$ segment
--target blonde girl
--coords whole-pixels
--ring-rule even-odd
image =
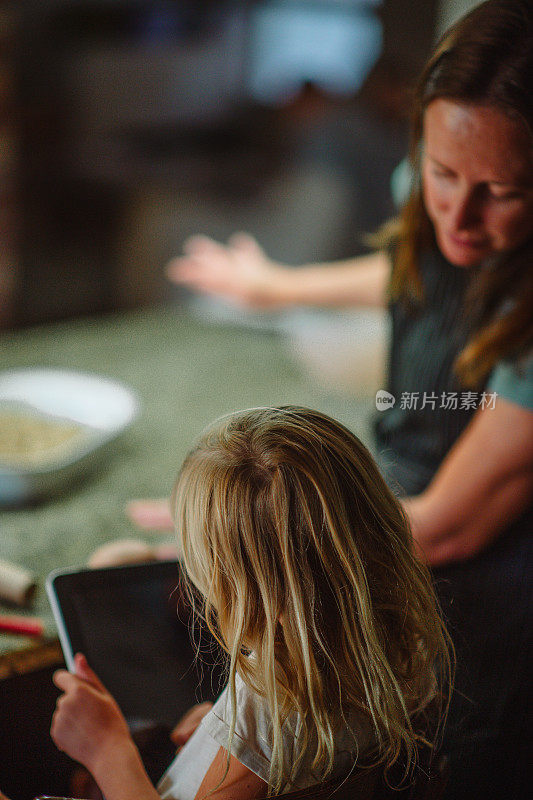
[[[381,477],[369,453],[351,432],[322,413],[298,407],[252,409],[226,417],[211,426],[184,462],[173,494],[173,507],[183,563],[196,607],[228,656],[228,682],[224,691],[177,757],[158,786],[161,797],[182,800],[261,797],[315,784],[330,776],[346,774],[356,765],[371,762],[415,764],[419,745],[435,734],[444,683],[449,676],[450,663],[447,639],[426,568],[415,558],[406,516]],[[57,745],[88,768],[108,800],[156,797],[115,703],[79,655],[77,676],[60,671],[54,681],[64,692],[54,717],[51,733]]]

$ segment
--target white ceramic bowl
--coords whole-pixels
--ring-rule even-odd
[[[139,411],[139,403],[133,392],[124,385],[102,376],[73,371],[41,368],[37,369],[30,368],[0,372],[0,405],[15,406],[19,405],[46,417],[77,423],[86,430],[78,446],[67,450],[55,459],[48,459],[38,466],[16,467],[0,463],[0,505],[19,505],[66,488],[72,480],[89,469],[106,450],[108,445],[132,423]]]
[[[296,311],[286,316],[284,325],[279,328],[286,334],[286,345],[290,353],[313,380],[328,389],[347,394],[356,398],[372,398],[377,390],[385,385],[385,377],[389,335],[389,324],[386,311],[379,309],[359,309],[353,312],[319,312],[312,310]]]

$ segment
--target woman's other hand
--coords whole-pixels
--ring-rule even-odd
[[[167,275],[173,282],[185,285],[198,291],[232,300],[245,307],[264,309],[282,307],[286,302],[284,288],[284,279],[288,270],[269,259],[254,238],[244,233],[239,233],[232,236],[226,245],[217,242],[205,236],[193,236],[184,243],[184,255],[171,261],[167,268]]]
[[[404,499],[402,503],[409,517],[417,550],[423,560],[435,567],[473,557],[487,546],[529,507],[533,490],[533,411],[498,396],[493,407],[478,410],[444,460],[427,489],[420,495]]]
[[[126,513],[129,518],[137,527],[148,530],[169,531],[173,530],[173,522],[168,499],[164,498],[160,499],[140,499],[129,502],[126,507]]]
[[[171,740],[179,747],[183,746],[197,729],[200,723],[213,706],[212,702],[203,702],[192,707],[179,721],[171,733]]]
[[[82,653],[75,656],[75,675],[63,670],[54,673],[54,684],[64,692],[57,702],[51,725],[51,736],[57,747],[82,764],[96,777],[99,772],[100,762],[104,759],[109,763],[116,761],[122,752],[135,747],[131,739],[128,727],[116,702],[90,667]]]

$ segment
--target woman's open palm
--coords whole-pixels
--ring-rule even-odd
[[[278,296],[278,282],[284,272],[283,268],[269,259],[253,237],[244,233],[238,233],[231,237],[226,246],[206,236],[195,236],[187,239],[184,245],[184,255],[172,260],[167,267],[167,275],[173,282],[184,285],[201,292],[215,295],[232,300],[246,307],[257,308],[273,308],[281,304],[281,300]]]

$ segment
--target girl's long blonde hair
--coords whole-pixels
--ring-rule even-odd
[[[375,736],[377,759],[391,765],[404,753],[407,765],[416,762],[417,747],[427,734],[417,728],[450,677],[450,649],[427,569],[415,557],[407,518],[380,475],[369,452],[352,433],[336,421],[314,410],[288,406],[241,411],[213,424],[184,462],[173,495],[176,526],[186,573],[201,597],[200,610],[209,628],[229,656],[229,691],[233,698],[233,733],[235,722],[235,674],[264,698],[272,719],[272,756],[269,787],[276,792],[289,785],[305,757],[321,780],[332,771],[336,736],[352,712],[359,712],[369,721]],[[282,744],[284,727],[293,725],[297,714],[299,726],[296,761],[286,764]]]

